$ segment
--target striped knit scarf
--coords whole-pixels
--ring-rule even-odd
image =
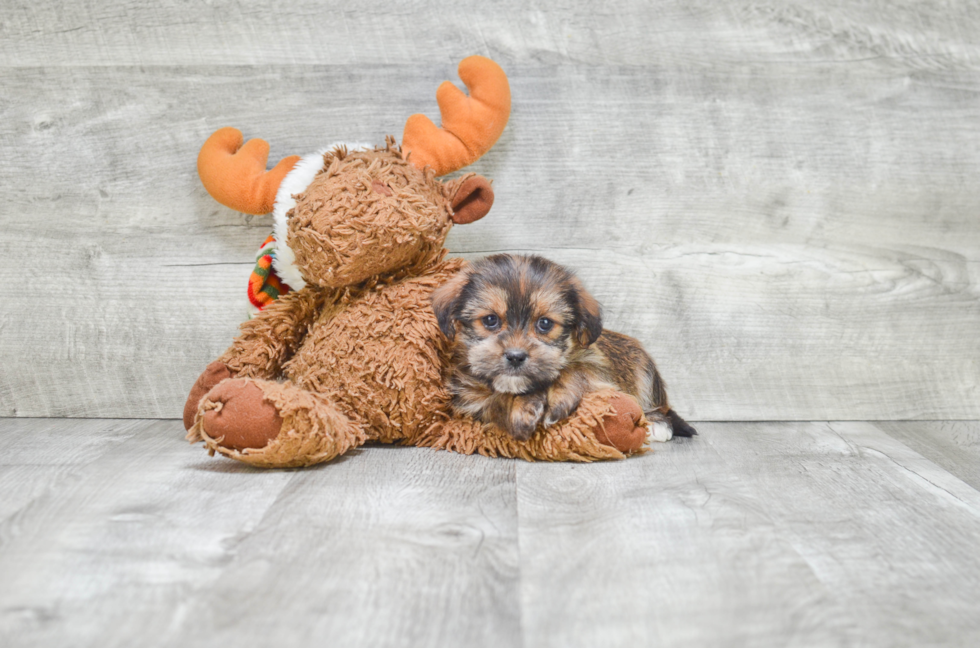
[[[282,295],[287,294],[291,289],[289,285],[284,283],[273,268],[273,260],[276,254],[277,242],[274,235],[270,235],[265,241],[257,253],[256,265],[249,278],[248,291],[248,297],[253,310],[253,316]]]

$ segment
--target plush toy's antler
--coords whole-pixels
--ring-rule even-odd
[[[402,148],[412,164],[421,169],[431,166],[440,177],[473,163],[491,148],[503,131],[509,117],[511,100],[508,79],[500,66],[490,59],[480,56],[470,56],[460,63],[457,72],[471,93],[467,96],[447,80],[438,88],[437,99],[442,116],[442,128],[437,127],[423,114],[409,116],[404,129]],[[283,159],[272,169],[266,172],[269,144],[262,139],[252,139],[245,144],[240,130],[227,127],[214,132],[201,148],[198,159],[198,173],[209,194],[221,204],[246,213],[261,214],[272,212],[279,185],[300,158],[294,155]]]
[[[271,170],[265,171],[270,146],[265,140],[253,139],[243,145],[243,134],[235,128],[227,127],[220,129],[211,135],[202,147],[198,159],[198,172],[203,184],[211,196],[221,204],[248,214],[264,214],[272,211],[279,186],[285,176],[299,160],[300,156],[290,156],[283,159]]]
[[[412,154],[408,160],[420,169],[428,166],[434,169],[437,176],[448,174],[474,162],[490,149],[502,133],[509,117],[511,102],[510,89],[506,75],[496,62],[481,56],[471,56],[459,63],[458,74],[471,93],[467,96],[448,81],[442,83],[436,94],[442,117],[442,127],[438,128],[425,115],[415,114],[407,119],[402,142],[403,152]]]

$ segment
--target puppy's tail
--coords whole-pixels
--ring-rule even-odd
[[[698,433],[694,427],[689,424],[672,409],[667,409],[666,418],[672,428],[673,436],[691,437],[697,435]]]

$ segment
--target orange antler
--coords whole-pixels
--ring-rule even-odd
[[[235,128],[226,127],[214,132],[201,148],[198,159],[198,173],[208,193],[221,204],[245,213],[254,214],[264,214],[272,211],[279,186],[285,176],[299,160],[300,156],[290,156],[283,159],[271,170],[265,171],[270,146],[263,139],[252,139],[243,145],[243,134]]]
[[[493,60],[480,56],[471,56],[459,63],[458,74],[471,93],[469,97],[448,81],[442,83],[436,94],[442,117],[442,127],[438,128],[425,115],[415,114],[406,121],[401,148],[405,154],[411,153],[410,162],[420,169],[430,166],[440,177],[473,163],[492,147],[503,131],[509,117],[511,101],[510,90],[506,74]]]

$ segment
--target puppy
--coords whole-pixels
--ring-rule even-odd
[[[432,303],[440,329],[454,344],[449,384],[455,411],[495,425],[521,441],[529,438],[541,422],[548,426],[573,414],[585,393],[612,387],[636,398],[650,422],[653,439],[665,441],[674,436],[692,436],[697,432],[669,407],[664,384],[653,361],[636,339],[603,329],[600,306],[570,271],[542,257],[500,254],[477,261],[433,293]]]

